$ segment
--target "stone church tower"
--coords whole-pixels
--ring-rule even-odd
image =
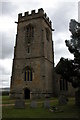
[[[17,28],[16,43],[16,44],[14,48],[14,55],[12,71],[11,83],[10,90],[10,97],[13,98],[24,98],[26,99],[46,97],[53,96],[53,75],[54,61],[53,50],[52,31],[53,30],[51,24],[51,22],[42,8],[37,10],[39,11],[36,13],[35,14],[35,10],[32,10],[30,15],[28,12],[25,12],[24,16],[23,17],[21,12],[18,16]]]

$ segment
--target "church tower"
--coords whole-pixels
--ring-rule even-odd
[[[36,14],[35,10],[32,10],[30,15],[29,12],[25,12],[24,16],[23,17],[21,12],[18,16],[17,28],[16,43],[16,44],[14,48],[14,55],[12,71],[11,83],[10,90],[10,97],[13,98],[23,98],[28,99],[35,98],[48,97],[53,96],[53,73],[54,61],[53,50],[52,31],[53,30],[52,27],[51,22],[42,8],[37,10],[39,11]]]

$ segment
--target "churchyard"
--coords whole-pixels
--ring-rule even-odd
[[[9,99],[9,96],[3,96],[2,99],[2,115],[3,119],[8,118],[70,118],[74,119],[73,118],[77,120],[79,120],[80,107],[79,109],[79,107],[75,105],[75,98],[69,98],[68,102],[66,103],[68,104],[63,105],[59,105],[58,98],[51,98],[45,99],[29,100],[25,100],[25,107],[23,108],[16,108],[15,105],[15,100],[13,100]]]

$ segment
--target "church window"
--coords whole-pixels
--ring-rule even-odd
[[[60,82],[60,90],[66,90],[67,92],[68,88],[68,85],[67,80],[61,79]]]
[[[26,73],[27,77],[27,81],[31,80],[29,79],[30,73],[30,72],[31,71],[27,70],[27,75]]]
[[[66,79],[66,90],[68,90],[68,83]]]
[[[46,38],[49,42],[50,36],[50,32],[48,28],[46,28]]]
[[[28,43],[30,43],[34,36],[34,28],[30,23],[26,28],[26,38]]]
[[[33,77],[33,73],[32,69],[28,68],[25,72],[25,80],[23,81],[32,81]]]
[[[26,70],[25,72],[25,76],[24,81],[26,81]]]
[[[30,71],[30,81],[32,81],[32,71]]]

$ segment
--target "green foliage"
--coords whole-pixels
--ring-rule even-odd
[[[9,91],[2,91],[2,96],[6,96],[9,95]]]
[[[67,81],[71,82],[73,87],[76,88],[80,87],[80,23],[76,22],[75,20],[71,20],[70,22],[70,26],[69,26],[70,28],[69,29],[72,35],[71,34],[71,39],[69,40],[65,40],[66,45],[68,48],[69,52],[73,54],[74,56],[74,60],[64,59],[66,58],[61,58],[59,63],[56,67],[55,69],[57,73],[62,75],[63,79],[67,80]]]

